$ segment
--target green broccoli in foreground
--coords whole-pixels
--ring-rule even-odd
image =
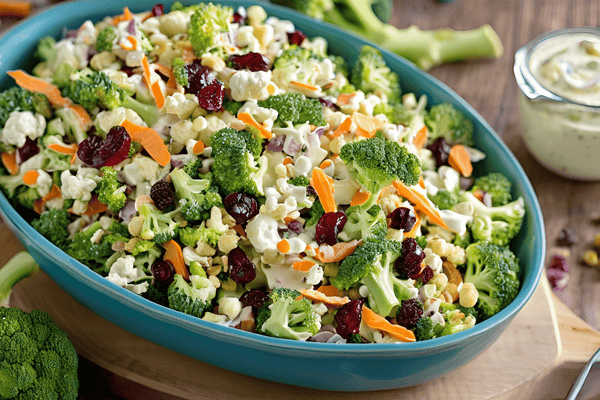
[[[505,175],[501,173],[493,172],[475,179],[475,182],[469,191],[472,192],[481,191],[489,194],[492,199],[492,206],[496,207],[505,205],[512,200],[511,190],[512,184]]]
[[[210,212],[213,207],[222,207],[222,199],[215,187],[211,186],[210,180],[206,179],[193,179],[182,169],[177,168],[170,173],[171,180],[175,189],[175,195],[179,200],[180,210],[184,217],[188,221],[202,221],[210,218]]]
[[[177,209],[170,212],[164,213],[157,209],[154,205],[148,204],[144,204],[139,207],[139,214],[143,219],[143,224],[140,232],[139,237],[146,240],[152,241],[157,244],[161,244],[173,239],[177,236],[179,227],[181,222],[180,220],[181,212]]]
[[[102,203],[107,205],[109,210],[116,212],[123,208],[127,199],[125,192],[127,186],[117,181],[118,172],[111,167],[103,167],[100,169],[101,175],[101,179],[96,190],[98,194],[98,200]]]
[[[306,340],[318,332],[321,327],[321,317],[314,311],[311,302],[304,298],[296,299],[301,295],[298,291],[285,288],[275,288],[269,294],[269,301],[262,306],[259,310],[256,322],[257,331],[265,334],[271,336],[296,340]]]
[[[4,126],[10,115],[14,111],[28,111],[41,114],[48,119],[52,117],[53,111],[48,99],[44,94],[38,93],[33,93],[21,88],[21,87],[16,86],[0,92],[0,128]]]
[[[435,338],[436,336],[434,332],[434,325],[432,320],[428,317],[421,317],[417,322],[412,330],[415,335],[416,341],[429,340]]]
[[[317,126],[322,126],[327,125],[323,116],[323,107],[318,99],[312,99],[306,98],[303,94],[293,93],[270,96],[267,100],[258,101],[258,105],[265,108],[274,109],[279,113],[276,121],[284,124],[287,122],[294,124],[299,124],[308,123]]]
[[[478,300],[475,306],[480,320],[484,320],[496,314],[507,306],[517,296],[520,286],[520,266],[518,260],[510,249],[484,241],[471,244],[466,248],[467,264],[464,281],[472,283],[479,292]]]
[[[454,144],[460,144],[469,146],[473,146],[473,123],[450,103],[442,103],[432,107],[423,119],[429,130],[429,141],[433,141],[441,136],[448,142]]]
[[[398,75],[389,68],[384,60],[380,51],[373,47],[369,46],[363,46],[353,68],[350,81],[356,88],[366,93],[373,93],[379,95],[384,95],[390,104],[399,103],[401,91]]]
[[[27,313],[17,308],[8,308],[0,307],[0,399],[56,399],[75,400],[78,394],[79,382],[77,373],[78,363],[78,356],[67,336],[53,321],[47,313],[36,310]],[[0,269],[0,305],[6,302],[14,285],[23,279],[36,273],[39,269],[32,257],[27,252],[19,252]]]
[[[100,221],[96,221],[83,230],[76,233],[68,247],[64,250],[67,254],[94,270],[100,273],[100,270],[105,268],[105,262],[114,252],[111,248],[111,243],[105,240],[102,240],[98,243],[92,240],[97,231],[102,229]]]
[[[200,318],[202,317],[205,311],[209,310],[212,306],[211,302],[214,298],[216,294],[216,289],[210,280],[205,277],[191,275],[191,283],[186,282],[184,278],[179,274],[175,274],[174,280],[169,287],[167,292],[169,307],[180,312]]]
[[[71,221],[71,217],[67,210],[63,209],[52,209],[44,212],[40,215],[38,219],[33,220],[31,224],[36,230],[59,248],[64,249],[69,243],[69,232],[67,228]]]
[[[210,3],[201,3],[194,6],[194,12],[188,25],[188,29],[189,39],[196,55],[200,56],[218,47],[220,44],[217,40],[220,33],[229,32],[229,22],[233,14],[233,9],[227,6],[217,5]]]

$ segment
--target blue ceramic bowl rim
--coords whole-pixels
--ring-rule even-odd
[[[531,269],[517,296],[510,305],[490,319],[480,322],[470,329],[451,335],[423,342],[384,344],[355,344],[347,346],[335,344],[295,341],[270,337],[231,328],[202,320],[156,304],[107,280],[64,253],[40,234],[16,212],[4,195],[0,193],[0,211],[30,238],[45,248],[53,259],[66,258],[64,262],[72,274],[92,287],[107,292],[122,303],[142,312],[202,334],[217,334],[225,340],[229,338],[243,338],[249,347],[282,350],[314,351],[324,354],[389,357],[397,357],[402,354],[411,355],[435,353],[467,343],[486,332],[510,321],[530,298],[538,284],[543,268],[543,259],[545,252],[545,239],[542,213],[534,190],[527,176],[516,158],[487,122],[470,105],[447,86],[432,76],[421,71],[411,63],[384,49],[380,49],[386,59],[395,59],[421,74],[423,80],[438,87],[451,96],[453,102],[466,110],[483,128],[481,134],[494,142],[494,146],[508,158],[519,174],[514,178],[520,181],[523,191],[522,195],[530,200],[528,212],[532,218],[532,231],[540,236],[540,242],[533,255]],[[118,1],[102,1],[81,0],[55,5],[19,23],[0,38],[0,55],[10,49],[10,39],[20,34],[26,35],[29,25],[50,24],[45,20],[58,21],[65,15],[80,18],[102,12],[109,16],[122,3]],[[376,46],[372,43],[329,24],[313,20],[290,9],[264,2],[255,2],[264,8],[268,14],[294,21],[299,20],[307,24],[316,24],[323,30],[350,37],[355,43]],[[155,3],[147,0],[130,5],[132,12],[140,12]],[[213,2],[237,7],[241,5],[249,6],[248,2],[217,0]],[[0,84],[6,84],[6,62],[0,64]],[[24,56],[30,52],[23,48],[17,51]],[[14,67],[21,66],[13,62]],[[166,0],[165,5],[172,3]]]

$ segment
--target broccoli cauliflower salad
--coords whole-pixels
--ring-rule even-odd
[[[274,337],[332,343],[389,343],[427,340],[463,331],[499,312],[517,296],[520,284],[520,264],[508,246],[519,231],[525,214],[523,198],[512,198],[510,180],[498,171],[474,177],[472,165],[486,156],[473,147],[473,123],[450,104],[427,105],[427,98],[400,92],[401,78],[387,66],[380,51],[366,45],[352,64],[328,52],[324,38],[309,38],[291,22],[268,16],[260,6],[235,9],[210,3],[187,6],[175,3],[169,11],[159,4],[144,12],[132,13],[128,8],[99,22],[86,21],[78,30],[66,31],[61,39],[43,38],[35,54],[39,61],[32,71],[9,71],[17,85],[0,93],[1,188],[8,199],[53,244],[111,282],[162,306],[219,324]]]

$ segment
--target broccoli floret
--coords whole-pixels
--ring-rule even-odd
[[[453,241],[453,244],[462,248],[466,248],[468,245],[472,243],[472,237],[470,231],[466,229],[463,235],[456,234],[456,235]]]
[[[96,42],[96,49],[98,52],[107,51],[112,51],[113,46],[116,42],[117,36],[115,27],[110,26],[105,28],[101,31],[98,34]]]
[[[296,340],[306,340],[318,332],[321,326],[321,317],[313,310],[311,302],[304,298],[296,300],[301,295],[298,291],[285,288],[275,288],[269,294],[269,302],[262,306],[259,312],[256,323],[258,332],[271,336]]]
[[[481,321],[494,315],[503,309],[517,296],[520,286],[520,265],[515,255],[507,248],[483,241],[470,244],[466,249],[467,265],[463,281],[472,283],[477,289],[479,293],[478,301],[475,306],[478,312]]]
[[[217,39],[220,33],[229,32],[229,22],[233,14],[233,9],[227,6],[217,5],[210,3],[201,3],[196,6],[188,27],[189,40],[191,41],[195,54],[199,56],[221,46]]]
[[[432,339],[435,337],[433,321],[428,317],[421,317],[417,322],[413,330],[415,337],[417,341],[428,340]]]
[[[242,107],[244,104],[244,102],[238,102],[230,100],[226,98],[225,98],[222,105],[223,109],[227,111],[233,115],[237,115],[239,111]]]
[[[185,173],[187,173],[190,178],[193,179],[198,179],[200,174],[200,170],[202,167],[203,163],[201,158],[200,157],[196,157],[190,161],[185,165],[183,169]]]
[[[446,322],[443,329],[438,334],[438,336],[444,336],[456,333],[471,328],[475,325],[476,321],[476,317],[470,314],[465,313],[459,309],[454,310],[446,312],[444,316]]]
[[[187,283],[181,275],[175,274],[174,280],[169,287],[167,292],[169,307],[180,312],[200,318],[203,316],[204,312],[212,308],[211,300],[216,296],[216,288],[209,279],[203,277],[192,275],[190,283]]]
[[[487,207],[471,193],[465,192],[462,197],[474,207],[473,220],[470,227],[474,240],[486,240],[502,246],[508,245],[513,238],[517,235],[521,228],[525,212],[524,200],[521,196],[516,200],[510,203],[497,207]]]
[[[387,230],[387,221],[385,213],[379,205],[374,204],[368,210],[361,206],[351,206],[346,211],[347,221],[342,231],[350,239],[382,238],[385,237]]]
[[[105,240],[102,240],[98,243],[92,240],[97,231],[102,229],[99,221],[96,221],[84,230],[76,233],[73,238],[69,246],[66,250],[66,253],[94,270],[105,268],[105,262],[114,252],[111,248],[111,243]]]
[[[39,218],[32,221],[31,224],[37,231],[58,247],[62,249],[66,247],[69,243],[68,237],[69,233],[67,227],[71,221],[70,213],[63,209],[51,209],[53,210],[48,210],[42,213]]]
[[[432,107],[423,119],[429,130],[429,141],[433,141],[442,136],[447,142],[455,144],[461,144],[469,146],[473,146],[473,123],[453,106],[451,103],[442,103]]]
[[[139,237],[146,240],[153,241],[154,243],[161,244],[173,239],[177,236],[180,223],[181,212],[177,209],[171,212],[163,213],[157,209],[154,205],[149,204],[140,205],[138,212],[143,219],[143,224],[140,232]]]
[[[408,285],[393,274],[393,263],[400,255],[403,247],[399,241],[383,239],[379,240],[367,239],[362,245],[358,247],[353,254],[345,258],[342,262],[337,276],[331,279],[331,283],[339,289],[346,290],[358,283],[364,284],[369,290],[368,298],[370,307],[377,313],[383,316],[395,316],[400,306],[400,301],[411,297]]]
[[[310,185],[310,180],[305,176],[301,175],[296,177],[288,179],[288,184],[296,186],[299,186],[306,187]]]
[[[153,302],[169,308],[169,302],[167,293],[168,285],[161,284],[163,282],[154,281],[152,284],[148,285],[147,290],[141,295],[145,298]]]
[[[37,49],[35,55],[37,57],[43,61],[52,64],[56,61],[57,55],[57,50],[53,47],[56,43],[55,39],[51,37],[43,37],[38,43]]]
[[[426,196],[441,210],[449,210],[461,201],[461,196],[458,191],[449,191],[445,189],[440,189],[435,195],[429,194]]]
[[[127,225],[121,223],[114,220],[110,226],[109,225],[108,232],[109,234],[103,237],[103,240],[110,242],[111,245],[117,241],[121,241],[126,242],[131,239],[131,235],[129,232]],[[144,240],[140,240],[136,242],[136,249],[141,243],[145,242]],[[137,254],[133,254],[134,256]]]
[[[394,104],[384,103],[378,103],[373,110],[373,115],[382,114],[386,115],[390,123],[407,127],[414,127],[418,124],[422,124],[423,118],[422,113],[415,109],[410,109],[401,103]]]
[[[77,72],[77,69],[70,64],[65,62],[63,62],[56,67],[52,74],[52,82],[60,88],[67,86],[70,82],[70,75]]]
[[[400,94],[401,92],[398,75],[389,68],[384,60],[380,51],[373,47],[369,46],[363,46],[353,68],[350,81],[356,88],[366,93],[374,93],[380,96],[383,95],[387,98],[389,103],[396,103],[400,101]]]
[[[42,197],[39,193],[38,189],[35,187],[28,187],[24,185],[18,187],[15,192],[15,194],[12,200],[26,208],[32,209],[35,202]]]
[[[314,18],[320,19],[364,37],[399,55],[408,59],[424,70],[442,63],[480,57],[500,57],[503,52],[502,44],[498,36],[491,26],[484,25],[477,29],[465,31],[455,31],[451,29],[444,29],[423,31],[415,26],[411,26],[405,29],[399,29],[382,21],[388,21],[392,12],[389,1],[375,0],[272,0],[272,2],[293,8]]]
[[[260,142],[251,133],[244,131],[237,131],[231,128],[223,128],[214,134],[211,139],[212,155],[214,162],[211,168],[215,183],[219,188],[223,196],[233,193],[244,193],[259,196],[263,196],[262,180],[268,166],[268,162],[265,156],[260,156],[262,149]]]
[[[21,88],[21,87],[16,86],[0,92],[0,128],[4,126],[10,115],[14,111],[29,111],[34,113],[38,113],[49,119],[53,114],[52,108],[46,96],[40,93],[33,93]]]
[[[278,116],[276,121],[283,123],[290,122],[294,124],[300,124],[307,123],[317,126],[324,126],[326,123],[323,114],[323,108],[318,99],[312,99],[306,98],[303,94],[291,93],[272,96],[265,100],[258,102],[258,106],[278,110]]]
[[[98,200],[102,203],[107,205],[109,210],[116,212],[123,208],[127,199],[125,192],[127,186],[117,181],[118,172],[111,167],[101,167],[101,179],[96,190],[98,194]]]
[[[187,87],[189,85],[188,74],[187,70],[185,67],[186,65],[183,59],[179,57],[174,57],[171,63],[173,73],[178,84],[183,87]]]
[[[179,238],[182,244],[186,246],[196,247],[199,241],[208,243],[213,247],[217,247],[218,241],[222,234],[222,232],[219,232],[213,228],[207,228],[203,222],[202,224],[197,227],[184,227],[179,230]]]
[[[305,225],[306,227],[310,227],[316,225],[320,219],[325,213],[325,212],[321,203],[320,200],[316,199],[310,209],[308,211],[308,218],[305,219]]]
[[[492,205],[495,207],[504,205],[508,203],[512,200],[511,190],[512,184],[504,174],[500,173],[490,173],[475,180],[474,184],[470,190],[470,192],[481,191],[489,194],[492,199]]]
[[[210,218],[210,210],[214,207],[222,207],[222,199],[215,187],[211,187],[211,182],[206,179],[193,179],[182,169],[177,168],[170,173],[171,180],[175,189],[175,194],[179,202],[181,212],[187,221],[202,221]]]

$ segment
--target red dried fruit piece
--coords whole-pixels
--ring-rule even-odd
[[[27,137],[24,145],[18,149],[19,158],[21,163],[27,160],[35,155],[39,153],[40,150],[38,146],[35,141],[28,137]]]
[[[423,283],[425,284],[433,277],[434,273],[432,269],[428,266],[426,266],[423,270],[421,276]]]
[[[253,72],[260,71],[268,71],[269,67],[269,62],[268,58],[263,55],[259,53],[253,52],[249,52],[242,55],[233,55],[229,57],[229,60],[232,64],[234,68],[238,70],[245,69],[249,70]]]
[[[255,311],[267,302],[268,298],[265,292],[259,289],[254,289],[244,293],[240,298],[240,301],[244,307],[251,306]]]
[[[424,309],[422,302],[415,298],[412,298],[402,301],[401,306],[398,311],[397,318],[398,324],[404,327],[408,328],[412,328],[418,321],[422,317]]]
[[[323,106],[331,108],[334,111],[340,111],[340,107],[331,101],[324,98],[318,98],[319,101]]]
[[[95,168],[99,168],[103,166],[113,166],[118,164],[128,158],[131,144],[131,138],[125,129],[120,126],[114,126],[109,132],[105,140],[95,134],[90,134],[87,139],[83,140],[79,145],[77,153],[78,158],[86,164]]]
[[[299,30],[295,30],[294,32],[288,32],[287,34],[289,43],[295,45],[300,46],[302,43],[307,37],[304,33]]]
[[[151,269],[152,274],[154,279],[159,282],[170,283],[174,280],[174,275],[175,273],[174,268],[170,261],[157,261],[152,264]]]
[[[185,89],[186,93],[191,93],[197,96],[200,107],[208,111],[216,111],[221,110],[225,94],[222,83],[209,73],[210,69],[201,65],[201,60],[196,59],[191,63],[185,66],[188,76],[188,85]]]
[[[150,192],[150,197],[154,202],[156,207],[160,210],[164,210],[172,204],[174,200],[174,194],[172,189],[169,183],[164,180],[159,180],[152,185]]]
[[[421,274],[421,262],[425,259],[425,254],[414,238],[405,238],[402,243],[402,255],[395,262],[395,267],[402,278],[408,277],[412,279],[418,278]]]
[[[237,224],[243,224],[258,214],[258,202],[253,198],[243,193],[231,193],[224,199],[223,204],[228,214],[234,218]]]
[[[228,259],[230,271],[229,275],[232,280],[238,283],[245,284],[255,279],[256,275],[256,267],[252,261],[248,257],[243,250],[238,247],[229,252]]]
[[[451,148],[450,144],[442,137],[438,138],[426,148],[432,151],[434,157],[436,161],[436,165],[438,168],[448,163],[448,158]]]
[[[232,18],[232,22],[241,25],[245,24],[245,18],[240,14],[236,12],[237,13],[234,13]]]
[[[397,207],[390,215],[391,222],[390,227],[394,229],[401,229],[406,232],[409,232],[414,226],[416,222],[416,216],[413,210],[409,208],[405,207]]]
[[[164,12],[164,8],[163,4],[162,4],[158,3],[160,4],[155,4],[152,8],[152,15],[155,17],[160,17]]]
[[[345,339],[348,339],[350,335],[359,334],[362,314],[362,310],[364,299],[360,299],[358,300],[352,300],[341,307],[336,313],[334,318],[336,323],[337,323],[336,332]]]
[[[337,212],[329,212],[324,214],[319,220],[316,226],[315,240],[320,245],[325,243],[331,246],[335,245],[337,242],[337,236],[343,229],[347,221],[347,217],[344,212],[341,211]]]

